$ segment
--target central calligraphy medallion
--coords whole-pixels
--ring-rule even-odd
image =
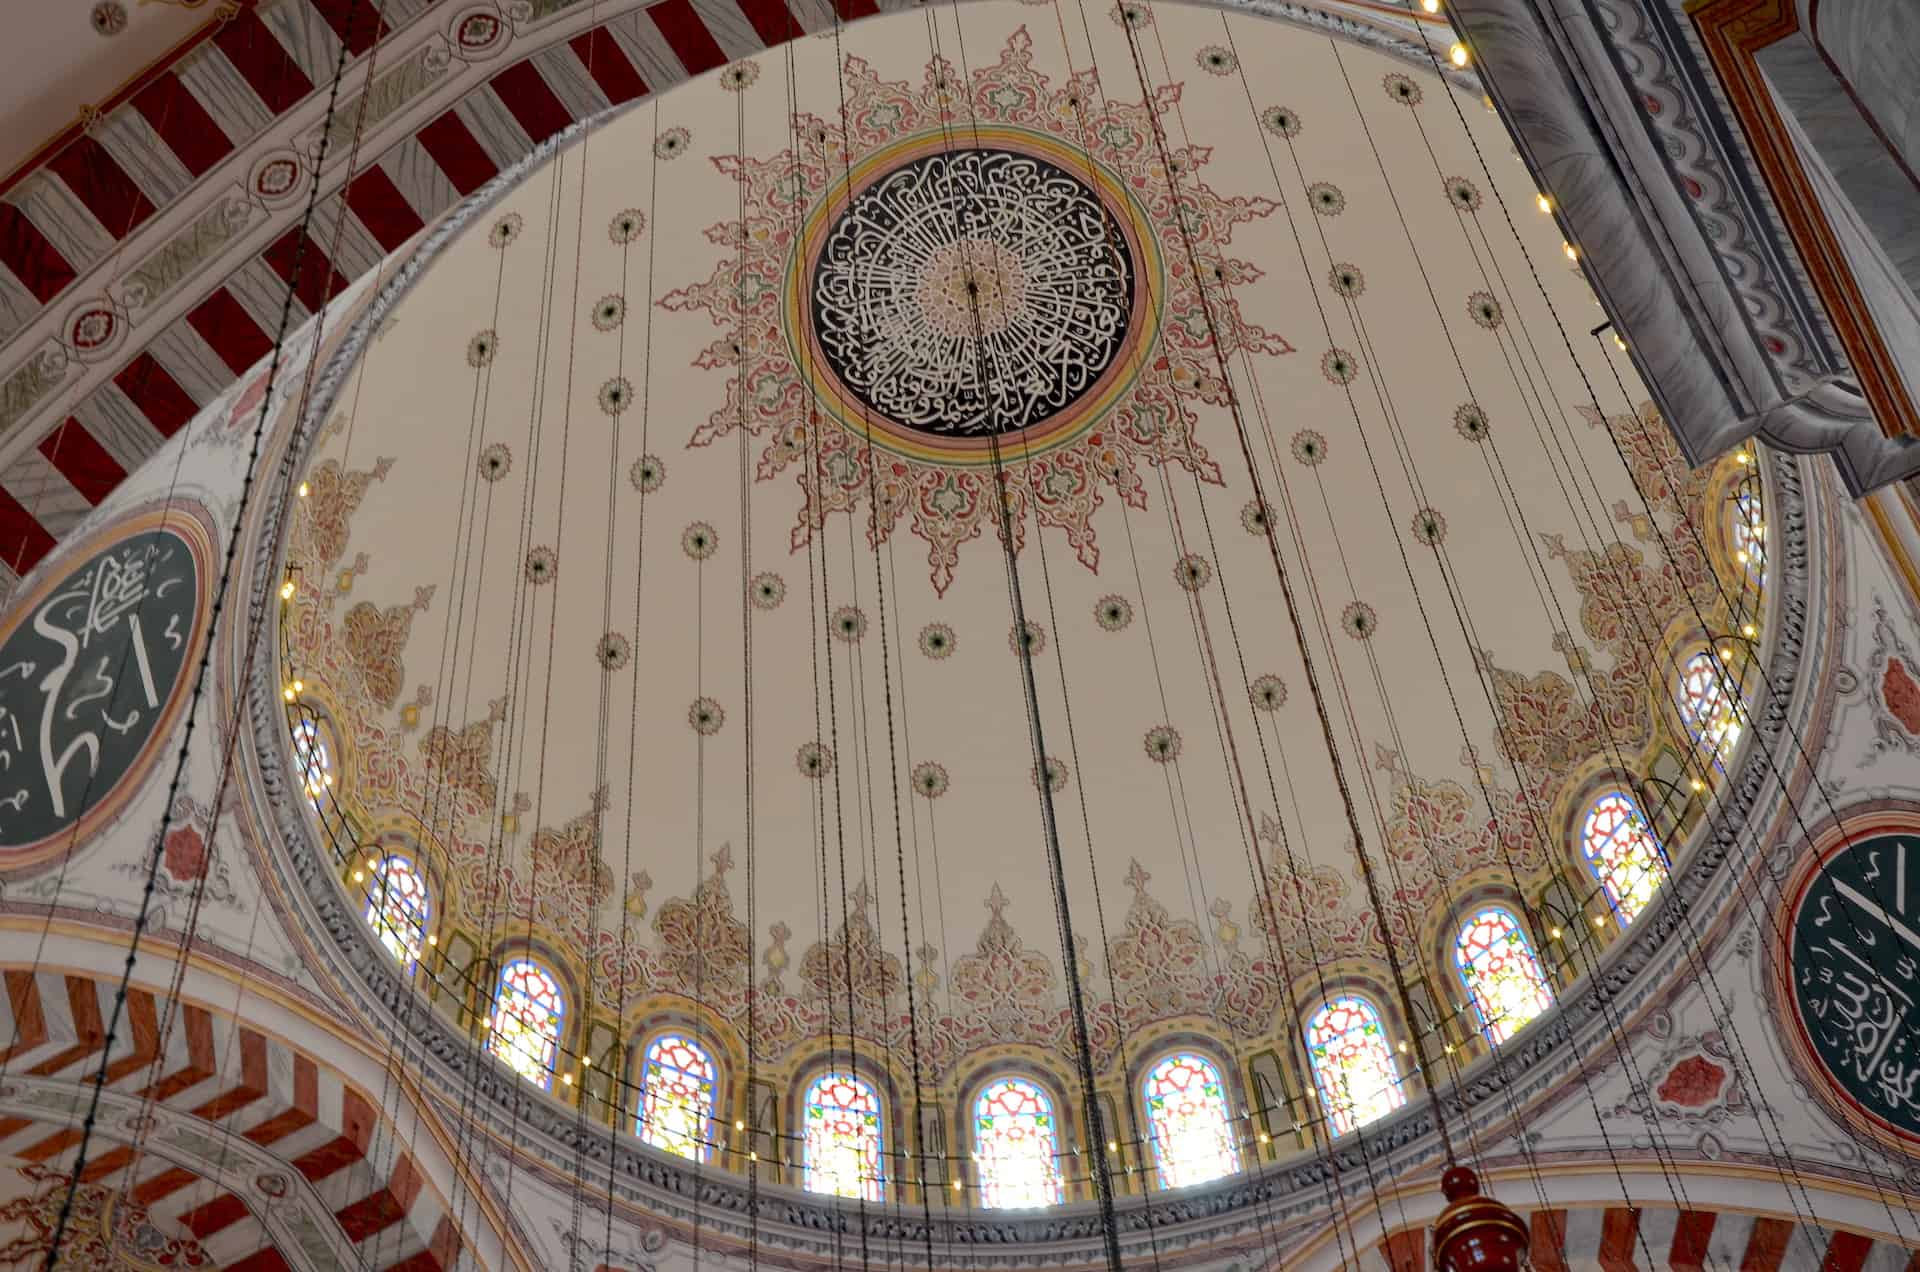
[[[959,143],[946,131],[905,138],[874,153],[816,209],[796,252],[788,335],[821,403],[849,430],[902,453],[952,463],[988,463],[996,437],[1010,458],[1041,453],[1082,434],[1134,380],[1158,323],[1143,270],[1158,271],[1157,251],[1141,210],[1113,176],[1053,137],[996,127]]]

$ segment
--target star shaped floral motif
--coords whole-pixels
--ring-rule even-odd
[[[706,447],[744,426],[759,443],[758,480],[793,474],[802,495],[790,543],[804,547],[835,513],[859,514],[873,543],[886,540],[902,521],[927,544],[931,583],[941,593],[952,583],[962,545],[997,527],[995,437],[1017,549],[1033,523],[1062,530],[1083,565],[1096,570],[1100,556],[1091,517],[1109,493],[1139,509],[1149,500],[1141,465],[1177,464],[1216,484],[1220,471],[1196,435],[1201,404],[1225,408],[1229,394],[1218,367],[1243,351],[1273,355],[1294,352],[1286,340],[1244,319],[1232,292],[1262,278],[1259,268],[1228,254],[1235,227],[1277,211],[1271,199],[1219,195],[1201,179],[1213,153],[1206,146],[1177,146],[1161,161],[1154,120],[1178,108],[1181,86],[1162,85],[1150,103],[1119,101],[1098,90],[1089,72],[1057,84],[1033,66],[1031,38],[1023,27],[1010,37],[997,62],[963,74],[941,58],[928,62],[922,83],[883,80],[863,58],[846,59],[844,107],[827,118],[798,113],[795,150],[760,157],[717,154],[710,161],[740,184],[749,235],[730,222],[709,227],[708,239],[722,246],[709,277],[665,295],[665,309],[706,312],[719,333],[694,364],[724,374],[724,397],[689,441]],[[1069,254],[1088,245],[1062,230],[1071,214],[1099,240],[1117,234],[1127,249],[1096,297],[1113,324],[1068,382],[1008,387],[967,382],[974,340],[1001,341],[993,366],[1032,344],[1020,335],[1065,261],[1078,279],[1094,267]],[[1014,190],[1023,172],[1063,172],[1080,190],[1056,208],[1001,194],[1003,221],[918,250],[901,239],[848,245],[849,201],[891,199],[905,214],[952,222],[914,204],[916,173],[971,166],[998,191]],[[904,295],[847,302],[846,314],[897,314],[896,327],[836,328],[794,297],[846,256],[876,247],[901,257]],[[913,419],[873,409],[872,366],[849,365],[835,350],[883,347],[916,356],[937,348],[953,399],[925,399]],[[954,118],[966,117],[972,149],[957,154],[949,139]],[[1036,260],[1038,238],[1069,255]],[[1006,403],[1048,401],[1011,419]],[[848,167],[873,177],[849,191]],[[1053,192],[1063,183],[1051,176],[1030,188]],[[858,270],[835,279],[862,286]],[[1060,374],[1041,362],[1032,377]]]

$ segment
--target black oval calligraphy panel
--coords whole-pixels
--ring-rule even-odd
[[[109,801],[169,712],[191,653],[201,592],[200,561],[191,543],[173,529],[157,527],[124,537],[86,558],[37,594],[15,616],[0,649],[0,853],[12,854],[63,832]]]
[[[1810,1048],[1832,1083],[1863,1112],[1907,1135],[1920,1137],[1920,835],[1882,834],[1863,839],[1833,853],[1808,881],[1794,915],[1789,943],[1793,1002]]]

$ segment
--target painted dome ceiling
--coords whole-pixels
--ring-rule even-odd
[[[909,984],[933,1074],[992,1043],[1072,1048],[1039,788],[1050,784],[1097,1050],[1108,1061],[1130,1028],[1197,1019],[1243,1040],[1284,1032],[1319,968],[1386,981],[1383,949],[1268,541],[1283,558],[1397,946],[1422,950],[1469,891],[1536,895],[1573,866],[1575,808],[1606,773],[1655,767],[1678,661],[1703,619],[1687,598],[1744,585],[1717,527],[1734,463],[1690,473],[1613,344],[1587,334],[1602,317],[1493,113],[1419,68],[1294,27],[1202,9],[1085,6],[1085,19],[998,1],[874,19],[727,67],[594,127],[462,210],[373,316],[301,468],[306,485],[287,548],[297,590],[283,617],[283,657],[324,724],[352,837],[419,846],[436,886],[434,929],[483,952],[528,935],[610,1012],[679,996],[744,1024],[747,977],[763,987],[751,1044],[773,1062],[832,1030],[905,1039]],[[1023,630],[1002,546],[995,472],[1004,470]],[[1019,648],[1026,644],[1045,756],[1036,758]]]

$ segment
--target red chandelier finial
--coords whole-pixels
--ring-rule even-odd
[[[1524,1267],[1530,1240],[1527,1223],[1512,1209],[1480,1192],[1478,1177],[1472,1169],[1455,1164],[1442,1173],[1442,1188],[1448,1204],[1433,1224],[1433,1244],[1435,1272],[1517,1272]]]

